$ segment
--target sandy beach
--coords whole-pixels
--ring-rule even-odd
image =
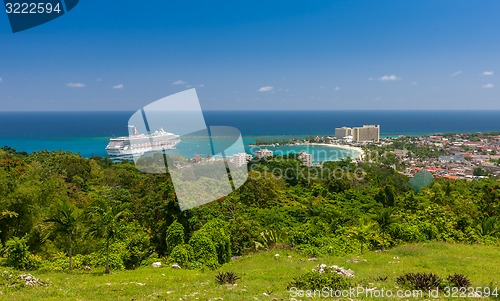
[[[351,158],[354,159],[359,159],[363,158],[364,154],[364,152],[361,148],[348,145],[331,144],[323,143],[311,143],[302,145],[311,145],[332,147],[339,148],[352,151],[358,152],[358,156],[355,158]]]
[[[299,146],[297,145],[304,146],[312,146],[312,147],[316,146],[320,146],[331,147],[354,152],[358,153],[357,157],[352,158],[353,160],[362,159],[364,156],[364,150],[358,147],[347,145],[332,144],[324,143],[296,143],[294,144],[290,144],[286,146]],[[271,148],[278,147],[280,146],[270,145],[253,145],[260,148],[270,147]]]

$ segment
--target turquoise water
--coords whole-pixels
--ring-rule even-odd
[[[360,126],[364,124],[381,124],[381,136],[413,135],[418,136],[449,132],[475,132],[500,131],[500,111],[208,111],[203,114],[208,125],[231,126],[241,131],[247,153],[253,153],[250,146],[257,138],[276,139],[304,138],[308,136],[316,136],[333,135],[335,127],[346,126]],[[63,150],[78,153],[85,157],[106,155],[105,148],[110,137],[129,135],[127,125],[132,112],[0,112],[0,146],[8,146],[20,151],[32,152],[42,150]],[[304,151],[312,153],[315,161],[353,156],[352,151],[320,146],[311,147],[294,145],[269,149],[286,153]],[[184,154],[193,153],[203,154],[207,148],[206,141],[199,141],[183,138],[183,142],[177,151]],[[241,151],[234,149],[227,152],[228,154]]]
[[[26,151],[31,152],[45,150],[63,150],[78,153],[85,157],[100,156],[106,156],[105,148],[109,140],[109,137],[96,137],[94,138],[52,139],[2,139],[1,144],[14,148],[20,151]],[[261,146],[273,151],[278,155],[283,155],[297,153],[304,151],[313,155],[313,163],[319,163],[325,161],[334,161],[341,160],[346,157],[355,158],[359,156],[358,152],[330,146],[312,145],[288,145],[286,146]],[[178,153],[188,157],[191,157],[196,154],[203,157],[210,152],[210,146],[206,140],[191,138],[193,139],[185,139],[180,143],[175,151],[171,151],[166,153]],[[247,138],[243,140],[245,147],[245,152],[254,155],[255,151],[262,147],[250,145],[255,143],[255,138]],[[229,156],[242,151],[240,148],[230,148],[226,150],[225,155]],[[272,137],[258,137],[261,138],[274,138]]]
[[[33,152],[45,150],[58,150],[69,151],[74,153],[78,153],[85,157],[100,156],[106,156],[107,154],[105,148],[111,137],[107,136],[108,137],[100,137],[53,139],[44,138],[16,139],[1,139],[0,141],[2,146],[8,146],[19,151]],[[177,153],[191,157],[195,155],[204,156],[211,152],[210,143],[205,139],[187,138],[183,138],[177,149],[169,152],[172,154]],[[244,150],[236,149],[229,149],[227,153],[232,154],[237,153]],[[248,145],[245,149],[249,149]],[[250,141],[254,141],[252,138]]]
[[[359,152],[352,150],[348,150],[336,147],[331,146],[313,145],[307,145],[296,145],[276,146],[272,147],[268,146],[264,146],[262,147],[273,151],[275,155],[283,155],[297,153],[304,151],[305,152],[313,155],[313,163],[318,163],[326,161],[338,161],[348,157],[352,158],[356,158],[359,156]],[[250,153],[254,154],[252,153],[256,150],[260,147],[252,147]]]

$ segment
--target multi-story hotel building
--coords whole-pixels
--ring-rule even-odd
[[[337,139],[343,139],[347,137],[352,136],[352,142],[379,142],[380,136],[380,125],[364,125],[361,127],[357,127],[351,128],[347,127],[335,128],[335,135]]]
[[[273,151],[269,150],[265,148],[263,149],[262,149],[255,151],[255,157],[258,158],[272,157],[273,155]]]
[[[338,139],[343,139],[347,137],[352,136],[352,128],[343,126],[345,127],[337,128],[335,130],[335,137]]]
[[[302,163],[303,166],[311,167],[312,165],[312,154],[309,154],[303,151],[304,152],[300,152],[297,157]]]

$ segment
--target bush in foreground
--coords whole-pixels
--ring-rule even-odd
[[[352,285],[347,277],[340,274],[334,269],[328,268],[325,269],[309,271],[295,278],[288,284],[287,289],[289,290],[293,288],[305,290],[321,290],[325,288],[328,288],[334,291],[339,290],[347,289]]]
[[[398,284],[404,286],[417,290],[421,290],[426,291],[440,287],[442,280],[440,277],[435,274],[431,273],[408,273],[398,277],[396,280]]]
[[[452,275],[448,275],[446,279],[449,283],[452,286],[460,288],[466,288],[471,286],[471,282],[469,278],[465,275],[456,273]]]
[[[27,245],[27,237],[22,238],[14,237],[7,241],[3,250],[6,255],[6,265],[13,267],[20,270],[32,270],[37,269],[42,259],[38,256],[31,254]]]
[[[191,261],[192,262],[194,258],[194,252],[192,247],[188,244],[178,244],[172,251],[170,255],[171,260],[179,265],[184,268],[189,267]]]
[[[218,256],[214,244],[206,232],[202,230],[197,230],[193,235],[189,241],[189,244],[192,248],[194,252],[194,266],[204,266],[210,269],[215,269],[219,267]]]
[[[201,231],[204,231],[213,243],[216,250],[218,263],[221,265],[230,261],[232,253],[231,252],[231,243],[230,236],[227,223],[220,219],[216,218],[209,221],[202,227]]]
[[[184,228],[181,224],[176,221],[174,221],[168,228],[166,232],[166,254],[170,256],[171,253],[177,245],[184,244],[185,240],[184,239]]]
[[[223,284],[235,284],[236,281],[240,279],[235,273],[231,272],[219,272],[215,277],[217,282],[222,285]]]

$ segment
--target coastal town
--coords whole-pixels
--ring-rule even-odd
[[[457,179],[465,179],[482,178],[500,175],[500,133],[452,133],[419,137],[401,136],[380,138],[380,125],[364,125],[360,127],[340,127],[335,129],[335,135],[319,137],[309,137],[304,140],[295,139],[290,143],[316,145],[329,145],[337,147],[352,148],[362,150],[362,155],[356,159],[382,163],[390,166],[402,174],[412,177],[424,168],[436,178]],[[313,156],[302,151],[297,157],[304,166],[312,166]],[[258,158],[273,156],[272,150],[261,149],[254,155]]]
[[[321,166],[324,161],[333,161],[338,160],[339,156],[323,156],[326,160],[314,157],[319,152],[314,148],[321,147],[329,153],[347,152],[352,160],[377,163],[389,166],[401,174],[412,177],[422,170],[429,172],[435,178],[443,178],[452,180],[494,177],[500,175],[500,133],[450,133],[420,137],[410,136],[380,137],[381,125],[363,125],[359,127],[340,127],[332,131],[332,135],[274,140],[260,140],[250,146],[250,150],[224,157],[218,156],[203,156],[197,155],[178,167],[184,167],[208,161],[225,161],[240,167],[253,160],[260,160],[293,153],[302,166],[308,167]],[[286,153],[281,147],[298,146],[301,151]]]
[[[398,138],[394,139],[390,138],[383,139],[378,143],[385,146],[392,145],[393,147],[387,150],[383,155],[390,158],[394,158],[404,170],[401,172],[411,177],[424,168],[435,176],[450,179],[464,179],[480,178],[500,175],[500,135],[494,133],[492,134],[459,134],[437,135],[409,139],[405,139],[406,143],[411,145],[410,149],[415,149],[417,152],[411,150],[397,147]],[[419,153],[418,157],[415,153]]]
[[[435,178],[460,179],[466,179],[481,178],[500,175],[500,133],[454,133],[417,137],[404,136],[380,138],[380,126],[364,126],[355,130],[344,127],[336,129],[335,141],[363,148],[365,153],[364,160],[377,161],[389,165],[401,173],[411,177],[423,169],[428,170]],[[365,132],[360,133],[364,128]]]

